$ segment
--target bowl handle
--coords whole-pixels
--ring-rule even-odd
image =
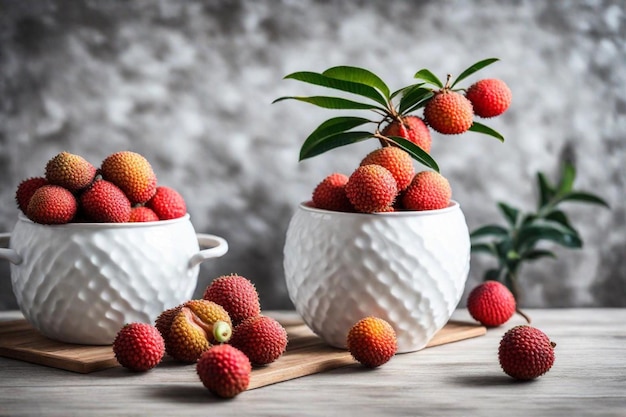
[[[217,236],[208,234],[196,233],[200,247],[207,247],[191,257],[189,263],[190,269],[198,265],[208,259],[221,257],[228,252],[228,244],[226,240]]]
[[[0,259],[5,259],[12,263],[17,265],[22,262],[22,257],[13,249],[8,248],[9,243],[11,234],[9,233],[0,233]]]

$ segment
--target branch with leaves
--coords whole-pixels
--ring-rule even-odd
[[[502,202],[496,203],[506,222],[506,226],[491,224],[480,227],[471,233],[472,252],[488,254],[497,260],[497,267],[487,270],[484,275],[484,280],[494,280],[502,282],[508,287],[517,300],[519,296],[518,277],[522,265],[543,258],[556,258],[555,253],[539,246],[543,242],[548,242],[572,249],[580,249],[583,245],[582,238],[571,223],[567,215],[560,207],[562,203],[573,202],[595,204],[609,208],[608,204],[601,198],[591,193],[573,189],[576,172],[573,163],[565,162],[562,167],[561,176],[556,184],[551,184],[543,173],[537,172],[538,200],[536,212],[524,213],[518,209]]]

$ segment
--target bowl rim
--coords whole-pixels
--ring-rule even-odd
[[[144,222],[130,222],[110,223],[88,222],[72,222],[61,224],[43,224],[34,222],[28,218],[24,213],[18,213],[18,221],[24,223],[42,227],[55,228],[80,229],[86,228],[91,229],[131,228],[135,228],[161,226],[183,222],[186,222],[190,220],[190,214],[188,213],[181,217],[173,219]]]
[[[371,216],[394,217],[406,217],[423,216],[440,215],[455,211],[460,210],[461,206],[456,200],[450,200],[450,204],[446,207],[442,209],[415,211],[404,210],[404,211],[367,213],[353,212],[342,212],[317,208],[312,206],[312,200],[301,202],[298,206],[301,210],[315,213],[342,216]]]

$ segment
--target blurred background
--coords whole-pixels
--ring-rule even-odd
[[[196,231],[217,234],[229,240],[230,252],[222,258],[202,264],[197,297],[214,277],[235,272],[250,278],[259,290],[263,308],[290,308],[282,266],[284,235],[297,203],[309,199],[313,188],[330,172],[351,173],[365,154],[377,146],[372,140],[298,163],[299,147],[311,131],[336,112],[293,101],[270,104],[282,95],[313,95],[332,91],[281,78],[294,71],[322,71],[334,65],[362,66],[380,75],[393,90],[412,83],[415,72],[426,67],[443,79],[482,59],[495,56],[502,60],[465,81],[465,86],[481,78],[502,78],[514,92],[510,111],[486,123],[506,136],[505,144],[475,132],[453,137],[433,134],[432,154],[453,187],[453,198],[461,203],[470,231],[487,223],[503,223],[495,204],[501,200],[528,212],[536,207],[535,174],[539,170],[555,181],[563,158],[574,158],[577,169],[576,188],[596,193],[610,203],[611,209],[573,203],[563,207],[586,243],[582,250],[553,248],[559,258],[541,260],[522,269],[520,283],[525,307],[626,306],[626,5],[622,0],[524,1],[415,1],[289,0],[169,1],[0,0],[0,231],[11,232],[17,216],[14,193],[21,179],[42,175],[46,162],[62,150],[81,155],[97,166],[108,155],[124,149],[141,153],[151,162],[161,184],[176,188],[185,198]],[[16,308],[8,262],[0,260],[0,309]],[[465,295],[493,264],[492,259],[474,255]]]

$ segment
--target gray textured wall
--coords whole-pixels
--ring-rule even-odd
[[[223,235],[232,247],[227,256],[202,266],[198,292],[218,274],[236,272],[250,277],[259,287],[264,308],[289,307],[282,270],[282,246],[288,221],[297,203],[308,198],[313,187],[333,170],[349,173],[374,143],[338,150],[298,164],[298,149],[306,135],[332,113],[301,103],[269,104],[280,95],[320,92],[304,84],[280,79],[287,73],[302,70],[321,71],[333,65],[361,65],[381,75],[393,89],[410,83],[416,70],[426,67],[440,75],[461,70],[479,59],[495,56],[502,60],[484,71],[480,76],[503,78],[515,94],[510,111],[490,124],[507,136],[506,144],[475,134],[453,137],[435,135],[432,153],[451,182],[455,199],[462,204],[470,228],[500,220],[494,204],[501,199],[526,210],[534,208],[534,174],[538,169],[554,177],[565,148],[574,152],[578,167],[577,187],[601,194],[612,206],[611,211],[575,204],[567,209],[586,242],[583,251],[557,250],[559,260],[544,260],[523,270],[521,281],[526,306],[626,306],[625,225],[626,135],[626,6],[622,0],[556,1],[254,1],[0,1],[0,230],[11,231],[17,214],[13,194],[20,179],[41,174],[47,159],[64,149],[84,156],[95,164],[114,151],[128,149],[143,153],[153,164],[161,183],[175,187],[186,197],[195,230]],[[0,308],[16,307],[10,288],[8,262],[0,262]],[[485,258],[473,259],[470,288],[490,264]]]

